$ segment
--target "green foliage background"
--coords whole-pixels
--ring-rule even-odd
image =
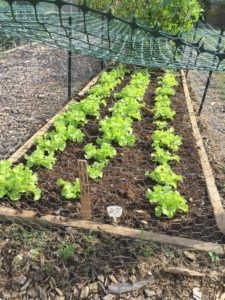
[[[147,25],[153,26],[158,23],[162,26],[164,30],[174,33],[181,31],[183,32],[191,29],[194,22],[198,20],[200,15],[202,12],[202,8],[198,1],[199,0],[87,0],[86,3],[89,6],[101,10],[106,10],[110,8],[114,14],[123,17],[130,17],[135,15],[138,21],[143,23],[143,22]],[[84,3],[80,0],[79,3]]]

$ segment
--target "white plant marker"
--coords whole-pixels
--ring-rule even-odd
[[[117,219],[121,217],[123,211],[122,207],[118,206],[111,206],[107,207],[107,210],[109,217],[113,218],[113,223],[117,223]]]

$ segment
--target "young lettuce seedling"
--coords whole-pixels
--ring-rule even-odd
[[[73,183],[71,183],[62,179],[58,179],[56,183],[57,183],[58,186],[62,187],[61,192],[62,196],[66,199],[77,199],[80,195],[80,181],[78,177]]]

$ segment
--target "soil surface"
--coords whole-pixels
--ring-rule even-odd
[[[216,179],[217,186],[219,191],[225,207],[225,88],[224,90],[225,82],[225,78],[224,74],[220,73],[214,73],[210,84],[203,109],[201,116],[198,118],[199,126],[210,161],[212,167],[214,171],[214,175]],[[190,71],[188,76],[189,84],[192,89],[192,98],[195,102],[196,107],[196,111],[198,111],[199,104],[202,98],[208,74],[207,72]]]
[[[156,232],[214,242],[225,243],[225,237],[218,231],[207,194],[205,182],[200,163],[197,148],[192,133],[181,82],[178,86],[176,96],[172,99],[173,107],[177,113],[172,124],[175,128],[175,132],[184,138],[179,154],[181,158],[180,162],[172,165],[174,171],[183,176],[184,180],[178,187],[179,192],[187,199],[190,210],[188,214],[178,214],[170,221],[166,217],[156,218],[154,214],[154,207],[147,202],[145,195],[147,189],[153,187],[154,183],[144,175],[146,171],[154,169],[154,163],[151,159],[151,135],[154,129],[152,116],[148,109],[154,106],[154,91],[156,87],[156,75],[153,74],[150,84],[145,96],[146,108],[142,113],[143,117],[141,122],[134,122],[134,130],[137,140],[134,147],[117,148],[117,158],[112,159],[104,172],[104,178],[98,182],[90,181],[90,188],[92,204],[93,219],[106,223],[110,222],[107,212],[107,205],[120,205],[123,209],[123,214],[120,220],[120,224],[134,228],[142,228]],[[86,136],[83,144],[68,143],[64,152],[57,155],[57,162],[52,171],[37,169],[39,184],[43,192],[41,200],[36,204],[31,197],[26,197],[14,204],[4,200],[3,205],[12,205],[18,209],[33,209],[38,215],[45,214],[54,214],[76,218],[80,218],[80,201],[65,201],[60,195],[59,189],[55,184],[59,177],[73,182],[78,175],[77,168],[77,160],[84,157],[84,144],[95,141],[99,134],[98,129],[98,122],[92,119],[84,129]],[[110,113],[103,108],[101,114],[102,118]],[[113,97],[108,100],[108,108],[115,102]],[[119,89],[130,81],[128,75]]]
[[[7,158],[33,134],[63,107],[67,101],[67,56],[66,52],[62,50],[49,48],[35,44],[19,47],[15,49],[0,53],[0,159]],[[100,71],[100,62],[92,58],[79,55],[73,55],[72,62],[72,88],[74,93],[79,90],[95,75]]]
[[[22,226],[15,224],[5,223],[0,225],[0,298],[7,300],[29,300],[33,299],[70,300],[86,299],[95,300],[120,300],[124,299],[135,300],[162,300],[166,299],[173,300],[194,300],[198,299],[207,300],[222,300],[225,296],[224,282],[225,274],[225,259],[214,254],[202,253],[146,242],[141,239],[134,240],[91,232],[84,232],[67,227],[62,230],[48,230],[31,226]],[[175,267],[181,274],[174,274],[170,269]],[[120,287],[134,289],[123,293]],[[184,268],[192,272],[192,276],[188,275]]]

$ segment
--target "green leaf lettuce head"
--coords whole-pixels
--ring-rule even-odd
[[[32,172],[29,168],[24,166],[23,164],[19,164],[13,167],[10,162],[6,160],[2,160],[0,163],[0,197],[9,197],[9,199],[13,201],[17,201],[21,199],[22,195],[27,195],[34,194],[34,200],[37,201],[41,198],[41,190],[37,187],[37,183],[38,179],[36,174]]]
[[[146,194],[146,198],[148,199],[151,204],[155,204],[156,205],[155,210],[155,215],[159,218],[162,214],[167,216],[169,219],[173,218],[176,212],[179,211],[186,213],[188,212],[188,205],[186,200],[182,197],[178,191],[173,191],[171,186],[167,186],[155,185],[152,192],[149,188]]]
[[[88,159],[92,159],[92,158],[98,161],[99,162],[104,162],[106,159],[114,157],[116,154],[117,153],[116,150],[111,144],[107,143],[102,143],[100,147],[101,148],[98,148],[91,143],[90,143],[86,145],[84,149],[85,151],[85,158]]]
[[[166,186],[171,186],[175,188],[177,188],[177,182],[183,180],[183,177],[174,173],[171,168],[168,164],[164,164],[157,167],[156,168],[153,172],[146,172],[146,175],[150,177],[153,180],[158,183],[168,185]]]
[[[120,116],[114,116],[110,118],[107,117],[100,121],[100,130],[103,134],[101,138],[96,141],[100,144],[104,142],[109,143],[113,142],[112,141],[116,142],[121,146],[132,146],[135,142],[135,137],[133,134],[132,123],[132,119],[130,118],[124,118]]]
[[[152,146],[155,148],[159,147],[164,148],[166,148],[174,152],[177,152],[179,149],[182,143],[182,140],[180,136],[174,134],[174,130],[175,129],[171,128],[167,130],[155,130],[152,136],[153,142]]]
[[[54,152],[46,152],[39,147],[36,148],[36,149],[30,156],[26,155],[24,157],[27,161],[27,167],[30,168],[34,166],[39,166],[43,167],[47,169],[52,169],[56,161],[56,159],[54,156]]]
[[[174,155],[169,152],[169,151],[159,147],[156,147],[155,150],[151,155],[152,156],[154,161],[160,164],[167,164],[169,162],[174,161],[178,161],[179,163],[180,157],[178,155]]]
[[[62,187],[61,192],[62,196],[66,199],[75,199],[79,197],[80,195],[80,181],[78,177],[73,183],[71,183],[62,179],[58,179],[56,183],[57,183],[58,186]]]
[[[107,165],[108,161],[106,160],[103,162],[94,162],[93,165],[89,166],[88,167],[88,174],[91,179],[96,180],[103,177],[103,170],[106,165]]]

